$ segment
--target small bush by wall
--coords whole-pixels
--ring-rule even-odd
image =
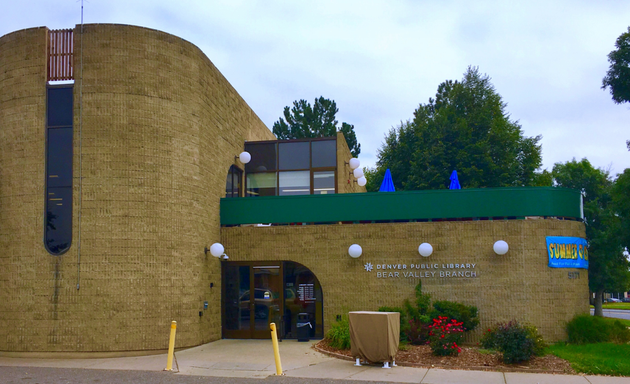
[[[511,364],[529,360],[536,355],[541,355],[546,347],[546,344],[536,328],[536,327],[524,325],[515,320],[507,323],[499,324],[485,332],[480,343],[483,348],[497,350],[503,354],[503,361],[507,364]]]
[[[586,314],[575,316],[567,325],[568,342],[571,344],[583,344],[609,342],[622,343],[630,342],[630,330],[619,321]]]
[[[351,341],[349,327],[349,323],[348,319],[343,319],[334,323],[329,330],[326,335],[326,339],[329,341],[329,345],[334,348],[341,349],[351,349]]]

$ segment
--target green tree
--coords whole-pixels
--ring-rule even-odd
[[[615,211],[620,220],[620,230],[622,246],[627,250],[630,250],[630,167],[620,174],[614,184],[611,195],[612,195],[613,205]]]
[[[461,81],[447,80],[439,85],[434,99],[430,98],[428,104],[422,104],[415,110],[413,119],[402,123],[389,131],[382,146],[379,150],[376,168],[367,173],[376,180],[370,180],[369,188],[380,185],[385,168],[390,168],[396,190],[433,189],[448,188],[450,174],[457,169],[461,185],[467,187],[530,186],[536,183],[536,170],[541,166],[541,136],[525,137],[518,122],[510,120],[505,104],[487,75],[481,75],[476,67],[469,67]]]
[[[360,145],[357,140],[353,125],[343,122],[339,128],[336,116],[338,109],[334,100],[327,99],[320,97],[315,99],[313,106],[304,99],[293,101],[293,107],[286,106],[283,113],[284,117],[275,122],[273,126],[273,132],[278,139],[288,139],[311,138],[326,137],[335,136],[338,131],[342,132],[353,156],[356,157],[360,154]]]
[[[602,84],[602,89],[609,88],[613,100],[617,103],[630,102],[630,27],[628,27],[628,31],[620,35],[617,39],[615,45],[616,49],[609,53],[608,58],[610,65]]]
[[[586,158],[579,161],[574,160],[564,163],[555,163],[552,173],[556,186],[580,190],[583,194],[584,210],[586,233],[589,249],[589,268],[588,273],[590,290],[595,293],[595,315],[602,316],[602,305],[603,293],[607,291],[615,292],[626,290],[630,284],[629,262],[623,254],[623,249],[620,239],[620,220],[614,209],[611,193],[613,187],[613,183],[608,172],[598,168],[594,168]]]

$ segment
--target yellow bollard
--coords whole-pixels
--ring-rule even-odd
[[[175,339],[176,333],[176,329],[177,325],[176,321],[172,321],[169,341],[169,345],[167,361],[167,366],[165,370],[166,371],[172,371],[172,367],[174,352]]]
[[[275,362],[276,366],[276,375],[283,375],[280,357],[279,350],[278,340],[276,331],[276,327],[275,323],[270,323],[270,326],[272,342],[274,351]]]

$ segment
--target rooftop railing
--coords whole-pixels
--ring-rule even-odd
[[[528,217],[554,217],[579,221],[582,217],[581,193],[577,190],[549,187],[523,188],[499,188],[411,191],[399,192],[288,196],[229,198],[221,199],[221,225],[306,223],[310,224],[335,223],[458,220],[524,219]]]

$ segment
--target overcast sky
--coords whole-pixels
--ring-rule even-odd
[[[179,36],[198,46],[211,60],[270,129],[282,114],[283,108],[297,99],[312,101],[320,95],[335,100],[339,109],[338,120],[353,124],[362,150],[360,157],[363,166],[373,166],[387,130],[411,118],[416,107],[435,95],[438,85],[448,79],[461,79],[468,65],[478,66],[480,71],[490,76],[497,91],[502,95],[512,119],[519,121],[526,136],[543,135],[543,168],[551,169],[554,163],[586,157],[597,167],[611,170],[613,176],[630,166],[630,154],[624,142],[630,138],[630,104],[617,105],[600,85],[608,68],[607,55],[613,49],[616,38],[630,26],[630,0],[523,1],[517,5],[509,1],[368,1],[230,0],[226,1],[120,0],[86,0],[84,4],[84,23],[121,23],[153,28]],[[81,2],[76,0],[24,0],[6,1],[0,14],[0,35],[24,28],[46,26],[52,29],[70,28],[81,22]]]

